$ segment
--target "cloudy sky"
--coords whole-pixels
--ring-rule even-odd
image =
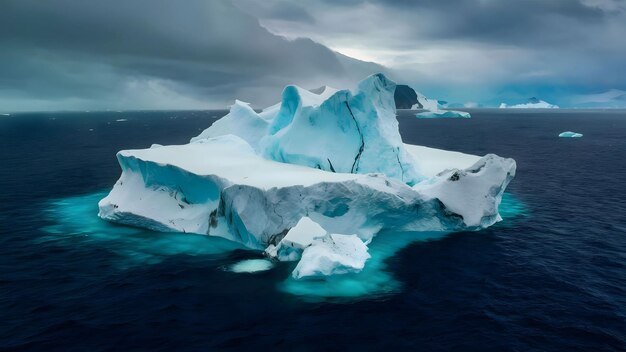
[[[283,86],[291,82],[311,89],[324,84],[349,88],[361,77],[382,70],[398,82],[409,84],[429,96],[459,103],[475,102],[496,106],[500,101],[515,102],[534,96],[566,106],[577,96],[626,88],[626,0],[318,0],[298,1],[276,0],[107,0],[1,0],[0,10],[0,111],[39,110],[166,109],[221,108],[238,98],[260,107],[278,100]]]

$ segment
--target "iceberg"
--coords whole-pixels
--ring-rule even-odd
[[[293,276],[299,278],[356,272],[366,265],[368,244],[376,240],[377,235],[391,236],[395,233],[413,233],[476,230],[490,226],[501,220],[498,210],[504,191],[515,175],[515,160],[489,154],[482,157],[406,144],[400,138],[394,103],[395,83],[380,73],[362,80],[355,91],[326,88],[315,93],[292,85],[284,89],[281,102],[257,113],[244,102],[236,101],[226,116],[183,145],[154,145],[149,149],[123,150],[116,155],[123,172],[109,194],[99,202],[99,217],[112,222],[164,232],[180,232],[222,237],[263,253],[274,260],[299,262]]]
[[[439,111],[442,106],[442,103],[446,103],[444,102],[440,102],[439,100],[427,98],[424,94],[421,93],[416,91],[417,98],[419,102],[411,107],[412,110],[422,109],[430,111]]]
[[[558,135],[559,137],[574,138],[578,138],[583,137],[583,134],[570,131],[565,131],[567,132],[563,132]]]
[[[471,114],[467,112],[450,110],[436,110],[434,111],[428,111],[417,113],[416,116],[418,118],[471,118]]]
[[[447,110],[440,109],[447,103],[445,102],[428,98],[421,93],[414,90],[410,87],[405,85],[400,85],[396,88],[395,95],[396,106],[407,106],[408,101],[415,102],[410,108],[414,110],[422,109],[427,110],[416,114],[416,117],[421,118],[469,118],[471,117],[470,113],[461,111]]]
[[[528,100],[528,102],[524,104],[507,105],[506,103],[501,103],[500,108],[510,108],[519,109],[523,108],[536,109],[558,109],[559,106],[540,100],[534,97],[533,97]]]
[[[271,244],[266,248],[265,252],[269,257],[278,259],[282,261],[295,261],[299,259],[303,250],[312,243],[315,238],[326,236],[327,233],[320,225],[312,220],[308,217],[302,217],[294,227],[289,230],[285,236],[281,239],[279,243],[275,245]]]
[[[311,244],[304,249],[301,259],[291,275],[296,279],[321,277],[340,274],[357,273],[361,271],[364,267],[366,260],[370,258],[367,247],[357,235],[327,234],[326,236],[314,239]]]

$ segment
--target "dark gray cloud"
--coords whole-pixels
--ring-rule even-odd
[[[612,88],[626,89],[626,46],[621,44],[626,33],[626,0],[331,0],[290,1],[286,0],[188,0],[181,2],[170,0],[49,0],[2,0],[0,6],[0,110],[48,108],[171,108],[222,106],[236,97],[262,105],[275,101],[284,85],[290,83],[311,87],[323,85],[347,86],[373,71],[389,71],[396,80],[413,85],[428,94],[452,101],[495,102],[508,96],[536,95],[546,99],[558,99],[569,94],[601,91]],[[362,61],[374,61],[390,67],[390,71],[378,65]],[[333,50],[360,60],[336,54]]]
[[[258,20],[225,1],[188,0],[182,3],[170,0],[125,0],[103,1],[57,0],[43,2],[35,0],[5,0],[0,3],[0,44],[4,53],[0,57],[0,104],[10,105],[10,101],[75,101],[80,107],[88,100],[98,100],[105,104],[129,103],[120,97],[120,93],[127,95],[138,89],[149,100],[150,87],[160,95],[154,99],[167,99],[169,95],[197,99],[196,105],[220,105],[235,98],[239,93],[256,104],[279,99],[281,87],[291,82],[308,86],[320,85],[326,81],[347,82],[355,78],[350,62],[346,62],[326,47],[309,39],[289,40],[271,33],[259,25]],[[296,5],[272,11],[278,16],[289,16],[302,20],[307,13]],[[137,106],[150,105],[150,101],[137,101]],[[190,99],[181,99],[187,105]],[[371,71],[379,69],[372,65]]]
[[[612,88],[626,88],[626,46],[621,44],[626,34],[626,1],[621,0],[404,0],[307,0],[307,10],[315,20],[314,25],[264,17],[262,11],[252,11],[270,31],[283,35],[310,37],[332,48],[355,57],[379,62],[396,69],[400,78],[434,95],[442,95],[447,100],[470,100],[483,102],[511,95],[547,95],[555,99],[560,99],[573,91],[596,91]],[[236,0],[240,5],[254,0]],[[262,3],[269,7],[273,0],[267,0]]]
[[[301,22],[310,24],[314,24],[315,20],[311,14],[299,3],[287,0],[278,0],[271,2],[248,2],[242,3],[242,10],[256,15],[256,16],[278,20],[292,22]]]
[[[611,14],[597,7],[586,5],[580,1],[572,0],[518,0],[514,1],[436,0],[407,1],[395,0],[388,1],[373,0],[371,2],[395,7],[400,11],[411,13],[421,19],[420,13],[434,17],[434,21],[425,21],[427,26],[415,26],[415,35],[422,35],[435,39],[472,40],[491,43],[535,46],[556,43],[562,44],[566,40],[577,42],[578,28],[585,28],[602,24]]]

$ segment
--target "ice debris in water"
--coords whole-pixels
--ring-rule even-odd
[[[310,245],[304,249],[301,259],[292,274],[294,278],[299,279],[307,277],[311,277],[328,276],[338,274],[356,273],[361,271],[364,267],[366,260],[370,258],[367,247],[357,235],[327,234],[326,236],[314,239]]]
[[[578,138],[583,137],[583,134],[570,131],[566,131],[559,134],[559,137],[574,138]]]
[[[257,272],[266,271],[272,268],[273,264],[271,261],[263,259],[247,259],[249,260],[244,260],[234,264],[230,267],[230,271],[237,273],[253,273]]]

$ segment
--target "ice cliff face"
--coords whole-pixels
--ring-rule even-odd
[[[281,103],[257,113],[245,103],[236,101],[228,114],[185,145],[157,146],[148,149],[120,151],[117,156],[122,169],[122,175],[108,196],[99,203],[99,216],[110,221],[162,231],[188,232],[219,236],[242,243],[252,249],[263,250],[270,257],[280,260],[301,260],[293,276],[298,278],[360,271],[368,257],[366,245],[381,231],[449,231],[478,229],[489,226],[499,220],[498,207],[503,192],[515,173],[515,161],[492,155],[481,157],[404,144],[399,134],[394,102],[395,83],[380,74],[371,76],[362,81],[355,92],[325,88],[317,94],[294,86],[285,87]]]

